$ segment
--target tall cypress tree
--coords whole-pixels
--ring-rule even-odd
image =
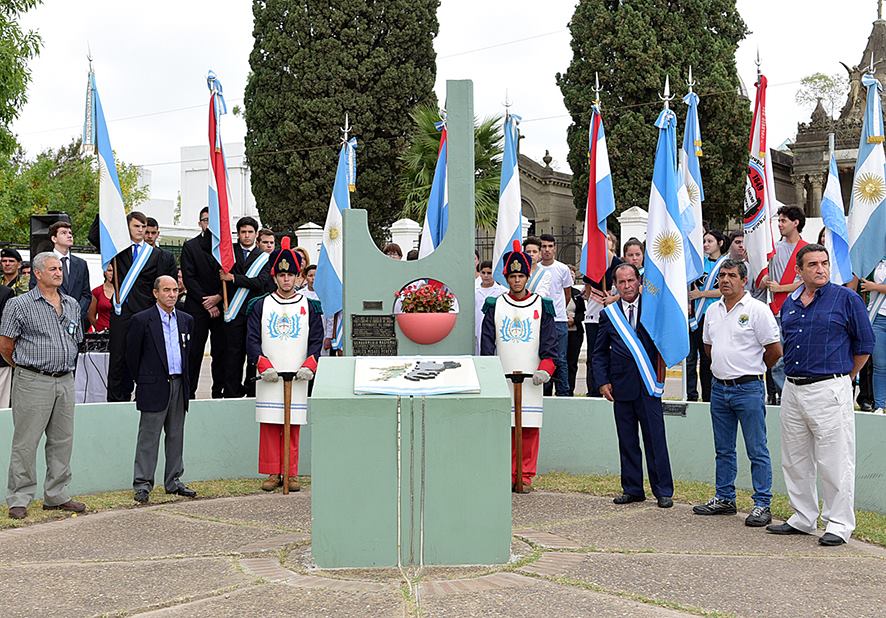
[[[669,74],[673,93],[678,94],[670,106],[677,113],[680,142],[687,108],[681,101],[688,69],[691,64],[700,100],[699,111],[704,154],[701,165],[705,197],[702,214],[716,227],[741,214],[748,153],[747,145],[751,116],[747,99],[738,95],[740,85],[735,63],[735,51],[748,31],[732,0],[580,0],[570,24],[574,56],[567,71],[556,78],[574,123],[568,128],[569,163],[573,171],[573,194],[580,218],[585,210],[588,180],[587,138],[593,100],[594,72],[599,72],[603,113],[618,212],[633,206],[648,207],[653,160],[658,131],[653,124],[662,106],[658,97]]]
[[[436,68],[433,40],[439,28],[436,13],[439,0],[253,0],[255,46],[250,56],[251,72],[245,94],[246,152],[251,170],[252,188],[262,220],[277,230],[291,230],[308,221],[324,224],[334,180],[340,133],[347,112],[358,143],[357,191],[352,196],[352,207],[367,209],[371,231],[377,233],[396,218],[404,205],[398,190],[399,156],[405,149],[412,126],[410,113],[418,103],[437,104],[433,89]]]

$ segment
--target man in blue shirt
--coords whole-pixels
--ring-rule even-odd
[[[161,430],[165,433],[165,451],[166,459],[164,486],[167,494],[175,494],[191,498],[197,495],[195,491],[185,486],[180,479],[184,471],[182,456],[185,418],[190,392],[188,364],[190,340],[193,329],[193,318],[188,314],[175,308],[179,292],[177,279],[163,275],[154,280],[153,292],[157,304],[133,315],[127,334],[127,366],[136,384],[136,407],[141,413],[136,447],[133,485],[135,502],[147,503],[154,483]]]
[[[819,539],[819,544],[827,546],[841,545],[848,540],[855,527],[854,500],[855,472],[855,433],[852,383],[873,350],[874,336],[863,301],[854,291],[831,283],[829,257],[825,246],[809,244],[798,251],[796,261],[802,283],[785,301],[781,311],[786,379],[781,405],[782,463],[786,486],[794,514],[783,524],[767,526],[767,531],[776,534],[812,534],[816,529],[819,515],[816,474],[820,474],[822,490],[822,517],[826,524],[826,531]]]

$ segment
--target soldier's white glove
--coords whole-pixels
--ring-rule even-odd
[[[260,375],[262,380],[266,382],[273,383],[279,381],[279,376],[277,370],[273,367],[264,370]]]
[[[532,383],[537,386],[549,382],[552,376],[547,372],[539,369],[534,372],[532,378]]]
[[[313,371],[307,367],[302,367],[297,370],[295,376],[297,380],[305,381],[309,381],[313,379],[315,375]]]

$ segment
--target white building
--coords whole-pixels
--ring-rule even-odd
[[[200,210],[207,205],[209,173],[207,145],[181,147],[180,184],[181,211],[176,224],[176,200],[160,199],[150,199],[140,206],[141,212],[158,220],[161,228],[161,240],[176,242],[178,238],[181,242],[198,234],[198,220]],[[229,208],[231,230],[235,233],[237,220],[244,216],[251,216],[260,221],[250,183],[250,171],[246,163],[244,142],[224,144],[231,202]],[[141,169],[139,183],[150,184],[150,171]]]

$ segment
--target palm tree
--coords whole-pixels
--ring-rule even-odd
[[[401,158],[403,164],[400,180],[400,191],[404,201],[402,215],[421,223],[424,219],[434,174],[439,146],[440,134],[435,125],[440,119],[439,111],[431,105],[420,105],[412,112],[411,116],[415,124],[408,146]],[[494,227],[497,217],[503,136],[501,126],[501,116],[484,118],[482,122],[475,121],[475,225]]]

